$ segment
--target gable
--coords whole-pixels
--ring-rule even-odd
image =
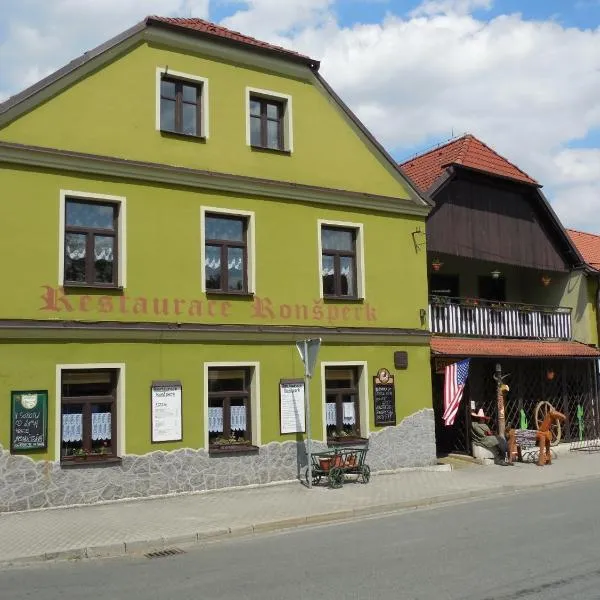
[[[280,69],[281,59],[270,59],[264,64],[238,49],[226,49],[221,57],[219,44],[205,42],[200,45],[187,39],[184,50],[173,47],[177,35],[171,32],[163,41],[142,42],[89,73],[85,74],[52,97],[0,128],[0,140],[17,143],[175,166],[405,199],[422,208],[428,205],[385,153],[345,111],[310,68],[296,64]],[[208,110],[210,117],[210,138],[205,140],[192,139],[163,134],[156,127],[156,70],[166,66],[171,70],[203,77],[209,82]],[[271,90],[293,99],[293,151],[288,153],[254,151],[246,143],[247,114],[244,94],[247,87]],[[245,60],[236,60],[241,52]]]
[[[429,251],[447,253],[459,256],[550,271],[566,271],[575,258],[568,255],[569,249],[560,238],[556,227],[541,209],[543,202],[536,189],[510,184],[499,184],[490,178],[461,172],[435,196],[435,207],[427,220],[427,243]]]

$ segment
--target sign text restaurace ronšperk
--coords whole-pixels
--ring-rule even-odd
[[[143,296],[131,297],[124,295],[115,296],[103,295],[67,295],[62,288],[44,285],[42,298],[43,304],[38,310],[59,313],[82,312],[125,315],[147,315],[160,316],[231,318],[233,305],[231,301],[209,300],[189,300],[178,298],[148,298]],[[268,298],[255,297],[250,309],[252,319],[263,320],[323,321],[330,323],[336,322],[377,321],[376,309],[369,304],[340,306],[324,303],[323,299],[313,300],[312,305],[274,303]]]

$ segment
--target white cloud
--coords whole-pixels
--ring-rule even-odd
[[[478,9],[482,9],[489,10],[492,5],[492,0],[425,0],[419,6],[409,13],[411,17],[427,16],[431,16],[439,14],[451,14],[466,15]]]

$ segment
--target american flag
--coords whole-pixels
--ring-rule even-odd
[[[444,410],[443,419],[446,426],[453,426],[463,393],[469,370],[470,359],[466,359],[457,363],[451,364],[445,368],[444,399]]]

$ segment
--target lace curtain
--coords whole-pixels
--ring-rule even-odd
[[[85,258],[86,254],[85,246],[74,246],[66,245],[66,251],[67,257],[72,260],[77,260]],[[108,262],[112,262],[114,257],[113,250],[111,247],[105,247],[103,248],[96,248],[94,251],[95,261],[104,260]]]
[[[354,402],[343,402],[343,425],[354,425],[356,422],[355,406]],[[337,425],[336,403],[326,403],[326,426],[333,426]]]
[[[246,431],[247,426],[246,411],[246,406],[230,406],[230,429],[233,431]],[[208,417],[209,433],[220,433],[224,431],[223,407],[209,407],[208,412]]]
[[[231,258],[233,259],[228,260],[227,265],[228,270],[242,270],[243,266],[243,257]],[[207,257],[205,260],[205,266],[210,269],[219,269],[221,266],[221,258],[211,258]]]

